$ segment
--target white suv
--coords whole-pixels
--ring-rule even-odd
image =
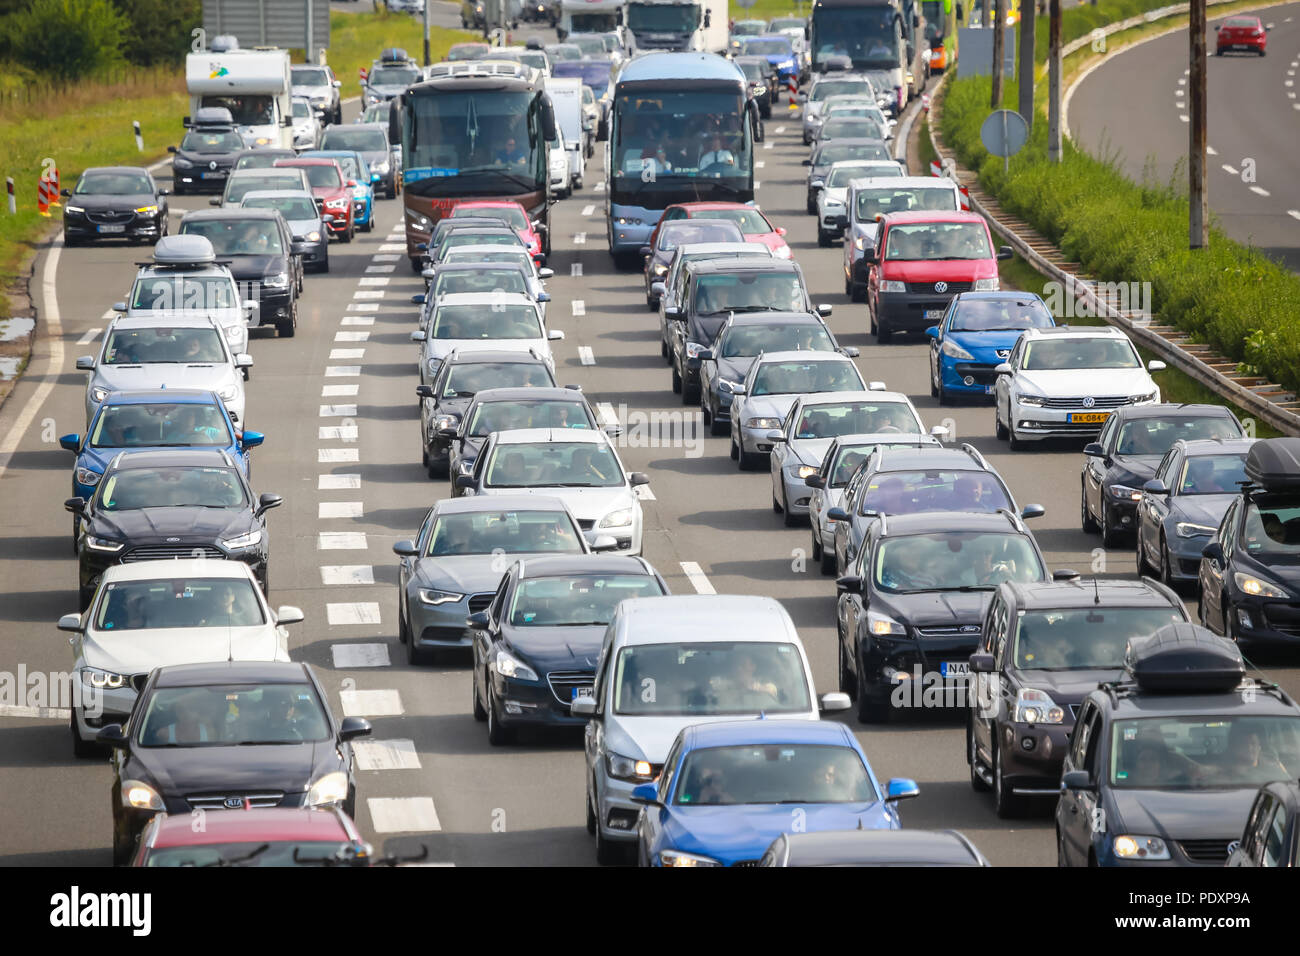
[[[1160,403],[1160,390],[1148,373],[1166,368],[1163,362],[1151,361],[1145,368],[1133,344],[1121,330],[1110,327],[1071,328],[1063,327],[1027,330],[1021,335],[1006,362],[996,367],[995,402],[995,432],[999,439],[1009,438],[1011,450],[1019,450],[1030,440],[1062,436],[1096,436],[1112,410],[1123,406]]]

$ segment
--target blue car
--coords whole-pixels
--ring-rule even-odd
[[[864,829],[900,829],[897,801],[918,795],[917,785],[909,779],[891,779],[882,790],[857,740],[845,725],[829,721],[758,719],[686,726],[676,737],[657,780],[634,788],[630,799],[643,805],[638,822],[638,859],[641,866],[756,866],[773,840],[782,833]]]
[[[1032,293],[1017,291],[963,292],[953,297],[939,324],[925,330],[930,339],[930,393],[944,405],[957,396],[993,396],[997,365],[1006,361],[1022,331],[1032,328],[1052,328],[1055,324],[1052,314],[1040,297]]]
[[[800,70],[798,58],[794,51],[790,37],[779,34],[771,34],[761,36],[744,38],[742,49],[739,55],[765,57],[779,80],[779,86],[774,95],[774,100],[779,100],[780,90],[789,88],[790,78],[794,78],[796,87]]]
[[[374,184],[380,181],[380,174],[371,171],[362,154],[352,150],[310,150],[300,153],[301,158],[327,158],[337,160],[342,168],[345,176],[355,181],[356,185],[352,188],[353,196],[353,211],[356,228],[361,232],[370,232],[374,227],[373,213],[374,197]]]

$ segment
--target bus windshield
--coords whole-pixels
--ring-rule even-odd
[[[539,120],[539,93],[520,90],[490,91],[481,90],[405,97],[403,121],[404,182],[413,194],[425,196],[480,195],[498,193],[528,193],[544,189],[547,178],[547,157]]]
[[[897,10],[892,4],[853,7],[835,7],[819,6],[814,11],[811,28],[812,36],[811,46],[814,71],[825,58],[832,56],[849,56],[853,69],[880,70],[898,69],[902,64],[901,39]]]
[[[748,126],[742,122],[744,114],[739,82],[734,90],[663,90],[647,93],[620,90],[616,95],[615,107],[617,114],[612,148],[615,189],[667,180],[723,180],[744,177],[747,186],[752,173],[752,149]]]

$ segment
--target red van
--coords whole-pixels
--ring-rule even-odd
[[[960,211],[913,211],[887,214],[879,218],[875,249],[867,251],[865,258],[869,265],[867,297],[872,329],[879,343],[887,343],[894,332],[922,333],[940,321],[952,297],[959,292],[999,290],[998,260],[1011,258],[1013,252],[1008,245],[995,250],[989,228],[981,215]]]

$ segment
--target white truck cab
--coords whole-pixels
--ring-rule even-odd
[[[240,134],[249,148],[293,148],[292,85],[289,54],[286,50],[273,48],[191,52],[186,60],[186,80],[192,116],[206,108],[221,107],[229,111]]]

